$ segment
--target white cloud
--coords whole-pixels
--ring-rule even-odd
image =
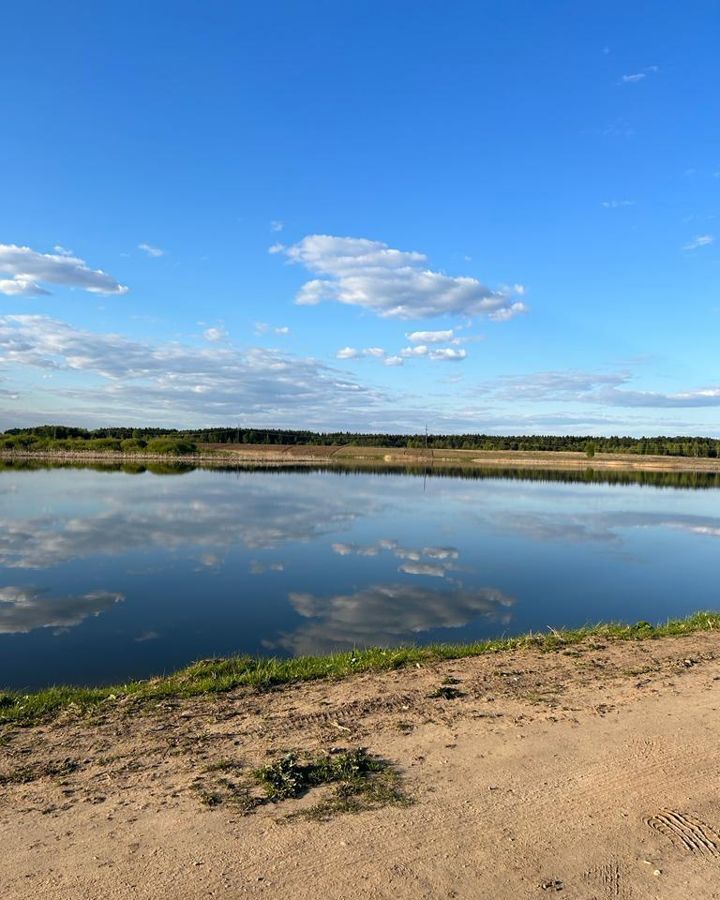
[[[630,373],[601,373],[570,370],[541,372],[503,378],[482,387],[484,394],[503,400],[520,400],[562,402],[585,402],[618,407],[657,408],[691,408],[720,406],[720,387],[714,387],[674,392],[643,391],[631,390],[625,387],[631,380]]]
[[[626,373],[612,373],[608,374],[573,370],[536,372],[525,375],[504,377],[483,386],[483,391],[492,391],[492,396],[505,400],[547,400],[562,401],[587,399],[589,394],[603,387],[617,387],[627,382],[630,376]]]
[[[11,244],[0,244],[0,275],[10,275],[10,278],[0,278],[0,294],[28,297],[46,295],[51,293],[41,285],[45,283],[80,289],[93,293],[121,295],[127,293],[128,289],[102,270],[93,270],[81,259],[71,255],[63,249],[59,252],[48,254],[39,253],[28,247]]]
[[[254,326],[255,333],[258,335],[273,334],[281,336],[289,334],[290,330],[288,326],[273,326],[264,322],[256,322]]]
[[[431,343],[447,343],[455,340],[453,329],[448,330],[428,331],[416,331],[405,334],[406,338],[412,343],[428,344]]]
[[[461,361],[465,359],[468,353],[463,349],[448,348],[442,348],[432,349],[430,352],[430,359],[438,361]]]
[[[79,413],[91,404],[99,415],[113,409],[112,420],[201,421],[236,421],[238,416],[253,416],[280,426],[304,420],[309,425],[334,419],[338,424],[351,420],[354,415],[368,415],[380,405],[385,395],[364,386],[314,359],[285,354],[274,349],[242,348],[226,343],[198,347],[179,343],[154,344],[134,341],[117,334],[88,332],[45,316],[13,315],[0,316],[0,363],[17,368],[28,367],[51,373],[77,373],[81,379],[76,391],[66,386],[59,390],[65,411],[71,412],[73,399],[80,403]],[[52,392],[46,388],[45,396],[50,399]]]
[[[207,341],[212,343],[220,341],[228,337],[227,331],[222,327],[209,327],[203,331],[203,338]]]
[[[337,351],[336,358],[341,359],[354,359],[360,357],[363,352],[355,348],[346,347]]]
[[[142,250],[147,255],[153,258],[158,258],[164,255],[165,251],[159,248],[144,242],[139,244],[138,245],[138,249]]]
[[[490,289],[474,278],[465,276],[451,276],[429,269],[426,258],[422,253],[396,250],[381,242],[366,239],[323,235],[310,235],[292,246],[274,245],[269,252],[282,253],[293,263],[297,263],[319,277],[306,282],[295,297],[298,305],[314,305],[324,301],[334,301],[367,309],[383,317],[410,319],[462,314],[470,316],[484,315],[503,321],[527,310],[515,297],[522,292],[521,286],[505,287],[495,290]]]
[[[633,200],[624,199],[620,200],[613,199],[608,201],[602,201],[601,206],[607,209],[623,208],[633,206],[637,203]]]
[[[372,347],[360,349],[356,348],[346,347],[337,351],[336,356],[337,359],[348,359],[371,358],[382,360],[386,358],[386,353],[384,349],[377,347]]]
[[[489,318],[494,321],[501,322],[505,321],[527,312],[529,308],[523,303],[519,301],[513,303],[494,312],[489,314]]]
[[[429,352],[427,346],[421,344],[413,347],[407,347],[401,350],[399,355],[404,358],[415,358],[427,356]]]
[[[277,220],[272,220],[270,223],[270,227],[273,232],[281,232],[284,227],[284,222]]]
[[[402,365],[405,359],[427,358],[431,360],[442,361],[458,361],[466,358],[467,354],[465,350],[448,347],[444,348],[429,348],[423,344],[410,346],[401,349],[397,355],[388,355],[384,349],[376,347],[365,348],[361,349],[347,346],[336,351],[336,358],[343,360],[370,358],[376,359],[389,366],[397,366]]]
[[[713,235],[707,234],[697,236],[682,247],[683,251],[691,251],[701,247],[711,245],[715,239]]]
[[[620,83],[623,84],[630,84],[637,83],[645,79],[650,74],[656,74],[659,70],[659,66],[655,65],[650,65],[637,72],[621,76]]]

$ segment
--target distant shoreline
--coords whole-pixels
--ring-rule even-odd
[[[381,464],[385,466],[438,468],[459,467],[470,469],[495,468],[536,468],[541,469],[679,472],[720,472],[720,458],[714,458],[597,453],[591,458],[584,453],[561,451],[499,451],[378,448],[349,445],[215,445],[201,445],[198,453],[180,455],[118,452],[114,451],[0,451],[0,460],[28,460],[68,462],[96,462],[190,464],[215,465],[258,463],[275,466],[290,463],[297,465],[325,464],[341,468],[345,463]]]

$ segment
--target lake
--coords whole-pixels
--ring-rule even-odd
[[[243,652],[289,656],[376,645],[460,641],[615,619],[657,621],[719,606],[715,580],[720,556],[720,494],[717,476],[608,476],[544,472],[443,474],[295,469],[89,468],[5,466],[0,471],[0,687],[31,688],[57,683],[105,683],[169,671],[199,658]]]

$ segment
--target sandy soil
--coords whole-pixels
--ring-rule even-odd
[[[140,708],[114,702],[88,720],[68,714],[53,723],[0,734],[0,894],[3,900],[238,897],[289,898],[538,898],[554,895],[585,900],[701,900],[720,897],[720,636],[705,634],[637,643],[615,643],[549,654],[521,651],[327,683],[304,684],[266,693],[243,691]],[[290,748],[325,749],[334,745],[363,746],[397,764],[413,803],[315,821],[287,815],[314,801],[312,795],[263,807],[248,815],[229,803],[208,809],[197,788],[211,790],[221,759],[252,768]],[[452,700],[429,697],[448,675],[456,678],[463,696]],[[37,774],[29,783],[12,783],[19,771]],[[53,775],[68,759],[78,766],[73,772]]]

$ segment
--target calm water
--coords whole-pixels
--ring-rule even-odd
[[[175,475],[67,469],[0,470],[0,686],[33,687],[55,682],[104,682],[170,670],[200,657],[245,652],[292,655],[369,645],[455,641],[610,619],[655,621],[719,605],[716,579],[720,554],[720,493],[717,488],[700,489],[522,479],[441,477],[317,471],[190,471]]]

